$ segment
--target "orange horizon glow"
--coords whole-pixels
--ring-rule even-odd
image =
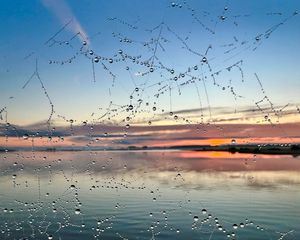
[[[180,140],[160,141],[160,138],[151,141],[147,140],[140,139],[140,141],[135,144],[127,144],[113,143],[117,140],[121,140],[116,138],[106,139],[105,138],[101,139],[97,142],[77,142],[71,137],[65,137],[63,142],[59,138],[55,137],[51,140],[47,138],[30,138],[26,140],[22,138],[16,137],[0,137],[0,147],[28,147],[26,148],[36,147],[84,147],[88,145],[94,147],[109,147],[107,146],[122,147],[134,146],[141,147],[145,146],[152,147],[164,147],[179,146],[202,145],[206,145],[215,146],[226,145],[231,144],[232,138],[220,138],[198,139],[188,139]],[[265,138],[235,138],[236,144],[284,144],[291,143],[289,138],[273,137],[267,137]],[[295,143],[300,143],[300,138],[297,138]]]

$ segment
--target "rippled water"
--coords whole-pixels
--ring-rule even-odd
[[[291,156],[239,154],[212,152],[192,152],[184,151],[144,152],[135,152],[13,152],[0,154],[0,168],[1,172],[0,183],[0,239],[150,239],[300,239],[300,159]]]

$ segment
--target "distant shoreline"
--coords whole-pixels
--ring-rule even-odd
[[[201,152],[214,151],[226,152],[237,153],[265,154],[287,155],[300,156],[300,144],[231,144],[227,145],[220,145],[216,146],[208,145],[188,145],[178,146],[160,147],[156,146],[150,147],[144,146],[142,147],[132,146],[121,148],[115,148],[89,147],[57,147],[53,148],[45,147],[37,147],[33,148],[27,147],[7,147],[9,148],[0,147],[0,152],[18,152],[23,151],[46,152],[55,152],[68,151],[72,152],[81,151],[153,151],[184,150]]]

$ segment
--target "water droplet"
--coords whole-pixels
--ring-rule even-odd
[[[194,220],[196,223],[199,219],[198,216],[194,216]]]
[[[24,134],[23,137],[24,140],[26,140],[30,137],[29,136],[28,134]]]
[[[109,61],[109,63],[113,63],[113,59],[110,58]]]
[[[82,212],[81,211],[80,209],[76,209],[75,212],[76,215],[78,215]]]
[[[207,210],[206,209],[202,209],[202,214],[206,214],[207,212]]]

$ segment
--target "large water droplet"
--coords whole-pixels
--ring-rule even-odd
[[[24,140],[26,140],[30,137],[29,136],[28,134],[24,134],[23,137]]]
[[[78,215],[82,212],[81,211],[80,209],[75,209],[75,214]]]

